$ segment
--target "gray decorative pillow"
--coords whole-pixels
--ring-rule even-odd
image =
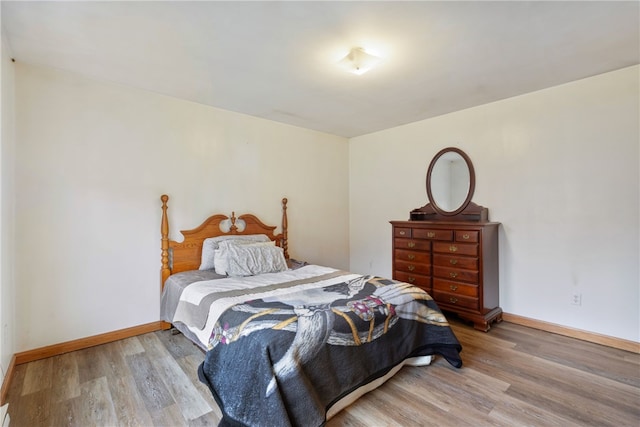
[[[262,234],[254,234],[250,235],[224,235],[205,239],[203,243],[201,261],[199,270],[210,270],[215,268],[215,250],[218,249],[220,242],[228,240],[234,240],[256,242],[266,242],[270,241],[269,236]]]
[[[226,246],[230,244],[255,247],[262,246],[275,246],[275,241],[261,242],[255,242],[243,240],[227,240],[223,242],[219,242],[219,248],[215,250],[214,260],[215,270],[216,273],[222,275],[227,275],[229,270],[229,264],[228,260],[229,252]]]
[[[271,245],[246,245],[236,241],[229,241],[220,243],[220,256],[226,259],[226,273],[230,276],[250,276],[260,274],[284,271],[288,269],[284,253],[282,248]]]

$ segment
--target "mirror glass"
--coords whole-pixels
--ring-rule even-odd
[[[451,147],[443,150],[438,153],[431,162],[427,176],[427,191],[430,201],[434,207],[440,214],[447,215],[457,214],[467,206],[472,197],[475,181],[473,167],[470,160],[466,154],[459,149]]]

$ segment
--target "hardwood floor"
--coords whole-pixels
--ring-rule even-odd
[[[438,357],[430,367],[404,367],[394,378],[348,407],[327,423],[327,427],[418,426],[636,426],[640,425],[640,355],[544,332],[505,322],[493,326],[489,333],[482,333],[451,319],[453,327],[463,346],[464,368],[457,370]],[[160,331],[17,366],[8,396],[11,427],[55,426],[216,426],[221,416],[207,388],[198,381],[196,370],[204,354],[181,335],[172,335],[170,331]]]

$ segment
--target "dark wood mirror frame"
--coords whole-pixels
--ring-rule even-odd
[[[430,162],[427,173],[426,180],[426,187],[429,203],[410,212],[410,220],[435,220],[433,219],[448,220],[477,221],[488,221],[488,209],[471,202],[475,189],[475,171],[470,158],[464,151],[454,147],[448,147],[439,151]],[[437,161],[444,155],[451,152],[454,152],[460,155],[464,160],[467,166],[469,174],[469,188],[465,199],[458,208],[452,211],[447,211],[440,208],[434,200],[432,190],[432,173]]]

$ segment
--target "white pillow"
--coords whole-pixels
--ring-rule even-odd
[[[220,242],[228,240],[238,240],[256,242],[269,242],[270,240],[268,236],[263,234],[252,234],[250,235],[224,235],[205,239],[203,242],[201,262],[198,270],[209,270],[215,268],[215,250],[217,249]]]
[[[228,254],[229,252],[226,248],[229,244],[258,247],[263,246],[275,246],[276,241],[260,242],[252,242],[244,240],[227,240],[219,243],[219,248],[214,251],[214,264],[216,273],[222,275],[228,275],[227,271],[229,270],[228,263]]]
[[[231,276],[248,276],[265,273],[278,272],[287,270],[287,264],[284,255],[283,249],[274,245],[249,245],[239,244],[229,241],[220,244],[220,257],[226,259],[226,273]]]
[[[225,275],[227,274],[226,271],[228,268],[228,264],[226,258],[226,250],[224,253],[222,249],[214,249],[214,267],[216,274]]]

